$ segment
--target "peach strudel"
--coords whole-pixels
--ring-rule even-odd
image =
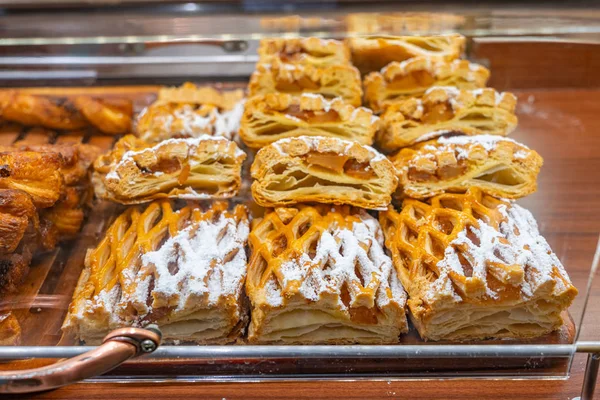
[[[177,210],[169,200],[156,200],[143,209],[138,206],[129,208],[115,220],[98,246],[88,252],[84,269],[80,277],[62,329],[65,334],[90,344],[100,343],[109,330],[127,326],[143,326],[152,323],[158,324],[166,341],[178,340],[202,343],[226,343],[236,340],[245,325],[247,310],[243,297],[242,288],[246,275],[247,262],[245,248],[249,229],[247,211],[241,204],[229,212],[227,203],[215,201],[207,211],[192,204]]]
[[[541,336],[558,329],[563,323],[562,313],[569,307],[577,293],[561,263],[539,232],[535,220],[529,211],[513,203],[492,197],[473,187],[464,194],[441,194],[425,202],[414,199],[405,199],[400,213],[391,208],[379,216],[386,240],[386,246],[391,253],[395,267],[409,296],[408,304],[410,315],[422,338],[432,340],[461,340],[495,338],[524,338]]]
[[[431,86],[451,86],[461,89],[475,89],[485,87],[490,74],[489,70],[477,64],[471,63],[465,60],[444,61],[446,60],[434,61],[426,57],[416,57],[400,62],[391,62],[379,72],[373,72],[367,75],[364,80],[365,101],[368,106],[376,112],[381,112],[390,105],[411,97],[421,97]]]
[[[13,90],[0,91],[0,121],[16,122],[26,126],[39,126],[59,130],[76,130],[93,127],[104,133],[111,134],[123,134],[131,131],[133,108],[132,102],[125,99],[103,99],[86,96],[60,97],[34,95]]]
[[[408,331],[405,311],[406,295],[388,256],[384,252],[381,228],[375,219],[364,211],[346,206],[302,205],[290,208],[278,208],[267,213],[264,218],[253,226],[248,239],[251,252],[246,289],[253,308],[248,340],[254,343],[304,344],[348,344],[352,343],[373,344],[398,343],[400,333]]]
[[[336,40],[326,39],[322,39],[315,37],[307,38],[273,38],[261,40],[258,50],[259,59],[259,63],[270,64],[276,59],[287,64],[307,64],[319,67],[327,67],[338,64],[350,64],[350,55],[347,46],[342,42]]]
[[[413,148],[405,148],[391,158],[399,175],[399,190],[409,197],[423,199],[447,192],[464,192],[471,187],[475,187],[492,196],[513,199],[523,197],[536,191],[537,185],[537,176],[544,160],[538,153],[524,145],[507,138],[491,135],[469,136],[441,137],[437,141],[425,142]]]
[[[251,168],[251,175],[255,179],[251,187],[254,200],[263,207],[276,207],[305,202],[344,204],[371,209],[385,209],[391,200],[391,196],[397,185],[397,179],[393,165],[390,161],[371,147],[335,138],[315,137],[304,137],[282,139],[260,150],[257,154]]]
[[[450,34],[446,35],[422,36],[377,36],[353,37],[348,39],[353,64],[364,74],[369,72],[378,71],[390,63],[396,61],[400,62],[415,57],[423,56],[432,60],[443,60],[450,61],[459,58],[465,47],[466,40],[464,36],[457,34]]]
[[[313,136],[336,137],[355,141],[362,144],[372,144],[376,133],[379,127],[379,120],[369,109],[361,107],[355,107],[347,103],[340,98],[329,100],[318,94],[306,93],[298,96],[282,93],[273,93],[264,95],[255,96],[248,101],[241,121],[239,135],[246,145],[253,148],[260,148],[283,138],[303,136]]]
[[[248,89],[250,97],[260,95],[277,92],[298,95],[305,93],[311,93],[320,94],[329,99],[340,97],[352,106],[359,107],[362,102],[362,89],[360,75],[357,69],[350,65],[332,65],[325,68],[319,68],[311,65],[291,64],[284,64],[275,59],[272,64],[257,64],[256,69],[250,79]]]
[[[239,190],[241,183],[241,167],[246,155],[235,143],[224,138],[205,135],[197,138],[171,139],[151,145],[129,134],[117,142],[111,152],[98,158],[94,164],[93,180],[97,196],[124,204],[136,204],[159,198],[182,198],[189,199],[226,198],[234,196]]]
[[[453,87],[432,87],[425,92],[423,98],[411,98],[389,106],[381,117],[382,127],[375,139],[377,143],[384,151],[391,152],[403,147],[410,146],[418,142],[429,140],[445,135],[478,135],[485,134],[506,136],[514,130],[517,124],[517,118],[515,114],[516,98],[513,94],[508,92],[498,93],[493,89],[487,88],[471,90],[460,90]]]
[[[198,137],[202,135],[221,136],[232,140],[239,129],[239,121],[244,108],[243,92],[239,90],[222,92],[209,87],[197,87],[190,83],[186,83],[179,88],[161,88],[157,101],[142,111],[137,120],[136,129],[137,135],[146,142],[158,142],[172,138],[179,138]]]

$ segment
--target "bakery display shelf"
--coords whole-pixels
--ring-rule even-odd
[[[207,380],[213,381],[236,380],[319,379],[370,379],[474,377],[551,378],[565,378],[574,352],[580,351],[598,353],[598,342],[576,342],[576,324],[571,316],[566,316],[563,328],[545,337],[527,340],[503,340],[455,343],[422,341],[413,326],[397,346],[252,346],[244,344],[216,346],[176,345],[168,344],[159,346],[152,354],[128,361],[94,380],[126,382],[139,381]],[[19,292],[2,299],[1,310],[12,310],[19,321],[24,334],[20,346],[0,346],[1,371],[13,371],[52,365],[60,358],[80,356],[101,349],[70,342],[61,337],[60,328],[81,270],[87,249],[96,245],[103,232],[125,207],[105,202],[99,202],[93,207],[81,232],[76,239],[35,258],[29,274]],[[58,143],[72,140],[96,145],[107,152],[119,137],[101,135],[91,130],[67,135],[38,129],[6,126],[0,130],[0,145],[10,145],[26,139],[28,143]],[[52,95],[90,94],[131,99],[137,113],[155,99],[158,86],[137,87],[73,88],[39,88],[23,89],[29,93]],[[593,372],[596,358],[591,356],[589,370]],[[533,114],[524,114],[523,119],[540,117]],[[226,84],[221,87],[238,87],[243,85]],[[247,197],[243,196],[233,201],[246,201]]]

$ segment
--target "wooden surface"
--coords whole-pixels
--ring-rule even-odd
[[[513,137],[535,149],[544,157],[545,163],[539,178],[539,189],[537,193],[518,202],[533,211],[541,230],[565,265],[580,294],[571,310],[576,322],[580,319],[588,276],[600,229],[600,154],[600,90],[564,90],[538,90],[517,92],[519,99],[518,113],[519,127]],[[568,380],[495,380],[395,381],[319,382],[233,383],[119,384],[79,384],[49,392],[33,395],[29,398],[52,399],[97,399],[110,397],[117,399],[149,399],[160,398],[187,399],[209,398],[218,399],[269,399],[286,398],[290,399],[343,397],[353,399],[399,398],[424,399],[462,399],[466,398],[489,399],[570,399],[579,395],[585,366],[585,355],[576,355]],[[600,340],[600,281],[596,279],[581,336],[582,340]]]

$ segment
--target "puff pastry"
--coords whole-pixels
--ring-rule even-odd
[[[570,305],[577,293],[562,265],[538,230],[536,222],[530,212],[515,204],[486,195],[476,188],[471,188],[464,194],[442,194],[425,203],[415,199],[405,199],[400,213],[390,207],[388,211],[380,213],[380,221],[385,234],[386,244],[400,278],[409,295],[408,305],[412,319],[422,338],[429,340],[461,340],[495,338],[523,338],[540,336],[558,329],[563,323],[561,313]]]
[[[364,74],[379,70],[394,61],[403,61],[414,57],[423,56],[433,60],[443,60],[450,61],[459,58],[465,47],[466,40],[464,36],[457,34],[449,34],[447,35],[421,36],[391,36],[377,35],[361,37],[354,37],[347,39],[351,51],[352,63]]]
[[[504,137],[489,135],[470,136],[442,137],[436,141],[426,142],[413,148],[404,148],[391,159],[399,174],[399,187],[405,196],[422,199],[430,197],[446,192],[464,192],[471,187],[479,188],[485,193],[498,197],[513,199],[523,197],[536,191],[537,185],[537,176],[544,161],[538,153],[524,145]]]
[[[347,32],[355,34],[380,34],[384,33],[391,34],[403,34],[407,32],[425,32],[455,30],[460,27],[465,23],[465,16],[439,12],[432,13],[424,12],[387,12],[385,13],[351,13],[347,15],[345,19]]]
[[[376,133],[379,127],[379,118],[373,115],[371,110],[361,107],[355,107],[347,103],[340,98],[329,100],[320,95],[309,93],[305,93],[299,96],[281,93],[273,93],[264,95],[255,96],[248,101],[241,121],[239,134],[246,145],[253,148],[260,148],[283,138],[303,136],[313,136],[336,137],[355,141],[362,144],[372,144]]]
[[[0,91],[0,121],[16,122],[26,126],[39,126],[59,130],[77,130],[90,127],[94,127],[104,133],[111,134],[123,134],[131,131],[133,108],[132,101],[124,99],[103,99],[86,96],[60,97],[33,95],[14,90]]]
[[[423,141],[450,134],[475,135],[488,134],[506,136],[514,130],[517,124],[517,118],[515,114],[516,98],[511,92],[498,93],[493,89],[460,90],[452,87],[432,87],[426,91],[422,98],[411,98],[388,107],[381,117],[382,127],[376,137],[376,143],[385,151],[390,152]]]
[[[409,97],[421,97],[431,86],[452,86],[461,89],[475,89],[485,87],[490,74],[489,70],[477,64],[471,63],[466,60],[460,60],[448,61],[444,60],[434,61],[426,57],[416,57],[400,62],[392,62],[378,72],[372,72],[365,77],[364,81],[365,103],[376,112],[380,112],[390,105],[400,102]]]
[[[151,323],[159,324],[164,340],[192,341],[199,343],[226,343],[235,340],[244,326],[247,310],[242,294],[242,286],[246,276],[247,261],[245,247],[249,229],[246,207],[239,205],[229,212],[226,202],[214,202],[207,211],[191,204],[177,211],[167,199],[151,202],[145,209],[130,207],[115,220],[98,246],[87,253],[85,267],[79,280],[62,329],[66,334],[89,344],[99,343],[110,330],[127,326],[144,326]]]
[[[408,329],[404,310],[406,296],[388,257],[384,254],[381,228],[375,219],[363,210],[354,209],[347,206],[302,205],[291,208],[279,208],[268,212],[262,220],[254,225],[248,239],[251,251],[246,288],[252,306],[252,315],[248,338],[249,342],[291,344],[349,344],[354,343],[373,344],[398,343],[400,333]]]
[[[244,107],[243,93],[241,90],[221,92],[209,87],[197,87],[190,83],[186,83],[180,87],[160,89],[157,101],[142,111],[138,117],[136,128],[137,135],[146,142],[158,142],[172,138],[198,137],[202,135],[222,136],[232,140],[239,128],[239,123]]]
[[[192,199],[215,198],[226,198],[234,196],[239,190],[241,183],[241,167],[246,155],[235,143],[224,138],[204,135],[198,138],[170,139],[151,146],[130,134],[119,140],[111,152],[98,158],[94,164],[93,182],[97,196],[124,204],[132,204],[145,202],[159,198],[181,198]]]
[[[294,64],[306,64],[318,67],[326,67],[338,64],[350,64],[350,55],[349,50],[344,43],[336,40],[326,39],[322,39],[315,37],[307,38],[271,38],[261,40],[258,50],[259,59],[259,63],[270,64],[276,59],[283,63]]]
[[[257,64],[256,69],[250,79],[248,89],[250,97],[264,94],[277,92],[298,95],[302,93],[313,93],[320,94],[329,99],[340,97],[353,106],[357,107],[361,105],[362,99],[362,91],[360,75],[357,69],[349,65],[331,65],[326,68],[319,68],[311,65],[291,64],[285,64],[276,59],[270,64]]]
[[[347,204],[370,209],[385,209],[391,200],[391,195],[397,185],[395,170],[391,162],[371,147],[335,138],[305,137],[282,139],[260,150],[257,154],[251,168],[251,175],[255,179],[251,187],[253,198],[262,207],[276,207],[305,202]]]

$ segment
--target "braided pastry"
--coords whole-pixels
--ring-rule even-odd
[[[428,203],[413,199],[405,199],[400,213],[390,207],[388,211],[380,213],[380,220],[386,239],[385,243],[392,256],[395,267],[409,295],[408,304],[412,319],[422,338],[433,340],[460,340],[494,338],[521,338],[541,336],[557,329],[564,323],[561,314],[570,305],[577,292],[560,262],[538,230],[536,222],[530,212],[517,205],[483,194],[479,189],[471,188],[464,194],[443,194],[432,198]]]
[[[92,126],[104,133],[111,134],[123,134],[130,131],[133,108],[131,101],[122,99],[100,99],[87,96],[77,96],[72,98],[43,96],[24,93],[14,90],[0,91],[0,121],[16,122],[26,126],[39,126],[59,130],[78,130]]]
[[[340,97],[352,106],[359,107],[362,102],[362,91],[360,75],[357,69],[350,65],[331,65],[326,68],[319,68],[311,65],[291,64],[283,64],[276,59],[270,64],[257,64],[256,69],[250,79],[248,89],[250,97],[264,94],[277,92],[298,95],[302,93],[311,93],[320,94],[329,99]]]
[[[385,151],[392,151],[447,134],[481,135],[485,134],[506,136],[516,128],[517,118],[514,113],[516,104],[516,97],[510,92],[499,93],[492,89],[461,90],[451,87],[432,87],[426,91],[422,98],[412,98],[399,102],[388,107],[381,117],[382,127],[376,138],[377,144]]]
[[[344,43],[336,40],[322,39],[315,37],[308,38],[273,38],[261,40],[258,50],[259,59],[259,63],[270,64],[276,59],[283,63],[294,64],[306,64],[318,67],[326,67],[338,64],[350,64],[350,56],[349,51]]]
[[[62,328],[65,333],[89,344],[97,344],[112,329],[128,326],[144,326],[151,323],[158,324],[165,340],[179,340],[203,343],[226,343],[235,340],[244,326],[247,311],[242,300],[242,286],[246,276],[246,258],[245,247],[249,228],[246,208],[239,205],[229,212],[227,203],[215,201],[207,211],[192,204],[177,210],[169,200],[151,202],[146,208],[130,207],[115,220],[98,246],[87,253],[85,266],[78,283]]]
[[[479,65],[463,60],[448,61],[444,60],[434,61],[426,57],[416,57],[400,62],[392,62],[378,72],[371,72],[364,78],[365,103],[376,112],[380,112],[389,106],[402,101],[410,97],[421,97],[431,86],[451,86],[461,89],[475,89],[484,87],[489,77],[489,70]]]
[[[371,147],[335,138],[315,137],[303,137],[282,139],[260,150],[257,154],[251,168],[251,175],[255,180],[251,187],[254,200],[263,207],[276,207],[305,202],[347,204],[370,209],[385,209],[391,200],[391,196],[397,185],[395,170],[391,162]]]
[[[334,206],[318,205],[313,207],[303,205],[292,208],[279,208],[268,212],[262,220],[254,225],[248,239],[251,251],[246,289],[253,308],[248,338],[250,342],[291,344],[346,343],[381,344],[398,342],[399,334],[408,331],[404,309],[406,296],[388,257],[384,254],[382,233],[378,222],[363,210],[354,209],[347,206]]]
[[[464,192],[471,187],[476,187],[493,196],[513,199],[523,197],[536,191],[537,185],[537,176],[544,161],[538,153],[524,145],[507,138],[489,135],[441,137],[436,141],[426,142],[413,148],[404,148],[398,154],[391,158],[398,172],[401,190],[406,196],[420,199],[434,196],[446,192]]]
[[[457,34],[421,36],[374,36],[354,37],[347,39],[351,52],[353,64],[364,74],[374,71],[378,71],[390,63],[396,61],[400,62],[411,58],[420,56],[435,60],[443,60],[450,61],[459,58],[464,49],[466,41],[464,36]]]
[[[234,196],[239,190],[241,183],[241,167],[246,155],[235,143],[224,138],[206,136],[184,139],[172,139],[151,145],[131,135],[127,135],[118,141],[111,152],[98,158],[94,164],[93,180],[97,196],[124,204],[136,204],[159,198],[184,198],[189,199],[226,198]]]
[[[356,108],[339,98],[329,101],[322,96],[310,93],[305,93],[296,97],[289,94],[279,93],[273,93],[264,95],[255,96],[248,101],[240,125],[240,136],[246,145],[253,148],[260,148],[283,138],[306,136],[336,137],[355,141],[362,144],[372,144],[375,134],[379,127],[379,119],[368,109],[361,107]]]

